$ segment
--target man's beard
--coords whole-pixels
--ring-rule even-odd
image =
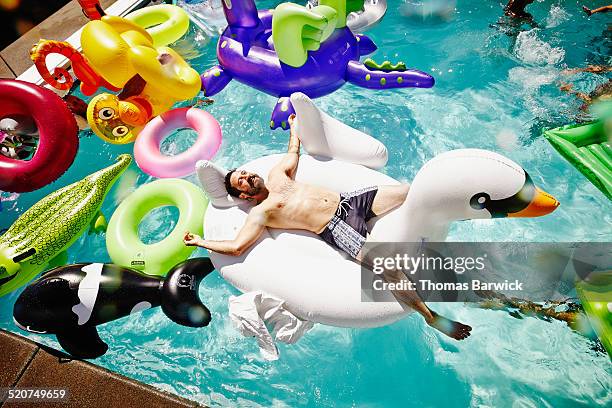
[[[250,187],[249,191],[249,195],[254,195],[258,194],[261,190],[261,179],[257,176],[250,176],[247,180]]]

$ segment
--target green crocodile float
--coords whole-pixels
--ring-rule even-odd
[[[586,177],[612,201],[612,150],[605,129],[603,119],[590,123],[579,125],[569,125],[545,131],[544,135],[554,148]]]
[[[99,211],[105,197],[114,183],[132,161],[130,154],[119,155],[115,164],[87,176],[83,179],[50,194],[38,202],[18,218],[4,235],[0,236],[0,297],[5,295],[26,284],[41,272],[51,262],[56,258],[65,256],[65,250],[77,240],[88,228],[102,224]]]

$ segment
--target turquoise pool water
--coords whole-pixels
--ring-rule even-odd
[[[437,305],[437,310],[473,326],[473,335],[465,342],[454,342],[434,333],[416,314],[387,327],[362,331],[318,325],[295,346],[280,345],[281,360],[268,363],[261,358],[254,340],[241,337],[228,321],[227,299],[238,292],[215,273],[201,286],[201,296],[213,313],[213,324],[203,329],[184,328],[169,321],[160,310],[152,310],[101,326],[100,333],[111,349],[96,362],[117,372],[213,406],[478,406],[513,407],[610,406],[612,399],[612,369],[608,356],[593,350],[593,343],[557,321],[550,323],[530,318],[518,320],[503,312],[481,310],[458,304]],[[562,205],[551,217],[455,223],[448,239],[458,241],[612,241],[612,207],[606,198],[542,139],[541,128],[573,122],[581,102],[557,89],[561,81],[573,84],[576,89],[588,92],[609,79],[593,74],[563,75],[563,69],[610,63],[611,37],[607,15],[585,18],[578,1],[537,1],[528,7],[540,27],[504,28],[496,24],[502,13],[501,2],[459,1],[454,12],[446,18],[405,16],[400,13],[401,1],[389,0],[389,11],[382,23],[367,33],[379,46],[374,59],[402,60],[412,67],[433,73],[438,81],[433,89],[374,92],[349,85],[316,102],[331,115],[382,140],[389,147],[390,157],[386,172],[397,179],[411,180],[424,162],[439,153],[464,146],[497,150],[521,164],[541,187],[558,198]],[[267,129],[275,99],[233,81],[207,109],[220,121],[225,136],[216,161],[227,168],[266,154],[284,151],[288,134]],[[132,147],[106,144],[88,132],[82,132],[79,153],[73,166],[57,182],[38,191],[17,196],[3,193],[0,228],[6,228],[24,211],[45,195],[111,163],[119,153],[131,152]],[[215,63],[215,42],[194,28],[176,47],[200,72]],[[105,249],[104,236],[83,235],[69,251],[69,262],[110,261]],[[159,209],[141,223],[141,234],[146,241],[160,239],[173,228],[177,211]],[[104,202],[103,211],[109,218],[119,202],[133,187],[153,180],[133,166]],[[18,292],[0,299],[0,327],[23,334],[12,322],[12,307]],[[183,132],[168,138],[164,145],[169,154],[186,148],[194,136]],[[35,340],[58,348],[53,336],[25,334]],[[260,8],[281,2],[261,1]]]

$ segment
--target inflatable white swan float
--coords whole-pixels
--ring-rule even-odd
[[[240,256],[234,257],[211,252],[210,257],[216,268],[227,281],[243,292],[261,291],[286,302],[287,309],[301,319],[341,327],[374,327],[389,324],[412,312],[396,302],[361,302],[361,266],[326,243],[315,234],[306,231],[267,229],[257,242]],[[536,188],[527,174],[519,165],[499,154],[479,149],[460,149],[441,154],[425,164],[416,175],[404,204],[386,215],[369,221],[370,239],[381,242],[400,242],[441,241],[445,239],[450,223],[457,220],[545,215],[555,209],[558,203],[554,198]],[[347,192],[374,185],[399,184],[396,180],[375,170],[387,163],[387,150],[379,141],[334,119],[318,109],[305,94],[292,94],[291,100],[296,112],[296,130],[308,155],[301,156],[296,177],[298,181],[319,185],[338,192]],[[204,237],[213,240],[233,239],[241,228],[252,203],[231,197],[226,192],[223,181],[226,171],[206,161],[200,161],[196,167],[201,183],[211,200],[204,220]],[[240,167],[266,178],[270,170],[284,155],[277,154],[259,158]]]

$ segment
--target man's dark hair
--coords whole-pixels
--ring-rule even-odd
[[[242,191],[239,190],[231,185],[231,178],[232,174],[236,171],[236,169],[232,169],[226,174],[224,179],[225,185],[226,190],[231,196],[239,198]]]

